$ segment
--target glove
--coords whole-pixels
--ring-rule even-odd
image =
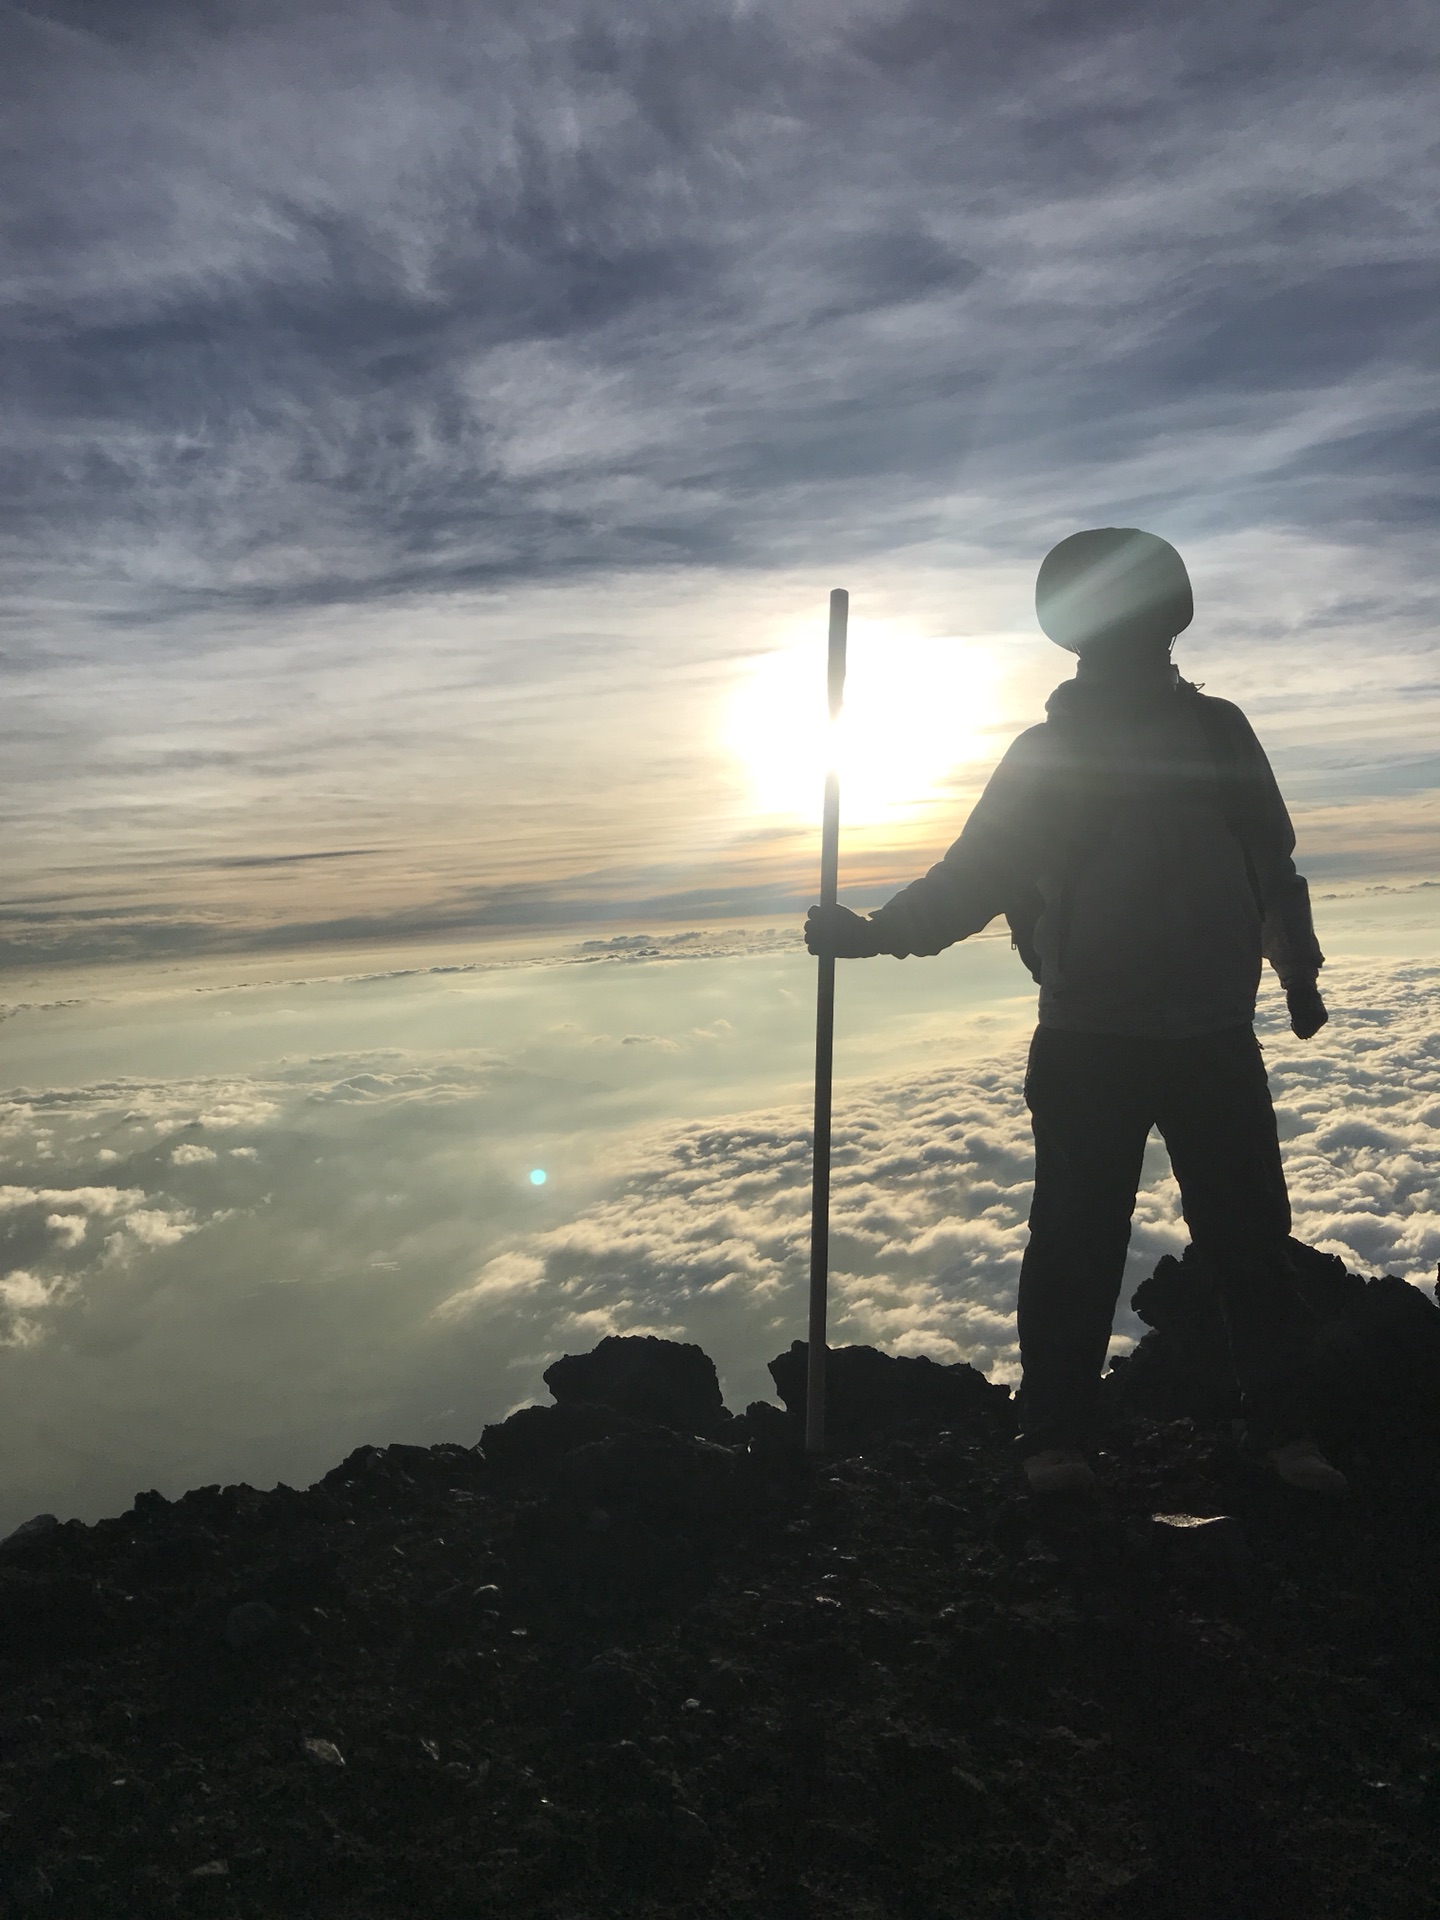
[[[1285,988],[1292,1030],[1297,1037],[1303,1040],[1313,1037],[1328,1021],[1329,1015],[1313,975],[1293,982]]]
[[[870,920],[841,905],[828,909],[813,905],[807,915],[804,932],[807,949],[811,954],[831,954],[837,958],[871,957],[882,951],[879,932]]]

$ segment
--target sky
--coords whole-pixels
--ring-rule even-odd
[[[1341,1017],[1306,1051],[1263,1009],[1305,1231],[1361,1266],[1433,1274],[1440,688],[1436,638],[1437,15],[1425,5],[906,4],[893,0],[225,5],[216,0],[0,0],[0,834],[0,1304],[0,1509],[104,1512],[142,1485],[316,1473],[362,1439],[459,1436],[536,1392],[544,1358],[608,1329],[664,1328],[706,1341],[740,1405],[797,1327],[811,978],[795,929],[815,883],[828,590],[851,592],[851,668],[841,746],[844,898],[874,905],[944,850],[1001,753],[1072,666],[1035,628],[1033,575],[1048,546],[1081,525],[1141,524],[1176,542],[1196,585],[1180,669],[1250,714],[1290,799]],[[928,963],[878,963],[841,982],[841,1335],[1014,1371],[1011,1314],[1029,1171],[1018,1081],[1034,993],[1001,938]],[[1156,1159],[1138,1221],[1133,1272],[1179,1242],[1173,1191]]]
[[[1067,667],[1036,633],[1030,591],[1040,555],[1077,524],[1145,524],[1175,541],[1192,565],[1199,609],[1181,667],[1249,706],[1294,798],[1311,867],[1392,878],[1424,868],[1435,828],[1436,15],[1424,4],[966,5],[830,0],[306,5],[0,4],[5,126],[0,582],[7,890],[0,959],[55,962],[426,939],[635,916],[641,925],[794,908],[810,887],[811,843],[774,783],[774,758],[812,736],[827,591],[851,590],[856,671],[889,691],[889,773],[850,814],[848,884],[874,898],[946,843],[993,761]],[[949,751],[903,752],[904,720],[933,706],[961,713]]]

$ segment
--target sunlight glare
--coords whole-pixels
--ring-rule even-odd
[[[758,814],[818,820],[825,775],[833,757],[841,778],[842,816],[851,825],[880,825],[908,817],[939,798],[952,770],[985,754],[982,733],[994,723],[995,664],[983,640],[918,636],[893,623],[851,621],[844,708],[832,740],[826,707],[824,638],[808,640],[751,659],[728,710],[722,738],[747,775],[753,808]]]

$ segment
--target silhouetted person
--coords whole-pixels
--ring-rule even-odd
[[[1292,1485],[1338,1493],[1346,1483],[1311,1442],[1297,1378],[1307,1329],[1288,1263],[1290,1211],[1265,1069],[1252,1024],[1263,956],[1279,973],[1296,1035],[1309,1039],[1326,1021],[1307,886],[1293,865],[1294,832],[1266,756],[1240,709],[1181,680],[1169,654],[1194,614],[1190,578],[1171,545],[1138,529],[1104,528],[1073,534],[1045,557],[1035,589],[1039,622],[1050,638],[1078,655],[1078,671],[1048,699],[1046,720],[1015,739],[945,858],[867,919],[841,907],[807,917],[806,945],[845,957],[933,955],[1006,913],[1016,944],[1041,986],[1025,1084],[1036,1147],[1035,1183],[1016,1311],[1023,1372],[1019,1401],[1024,1469],[1035,1490],[1083,1489],[1094,1479],[1087,1459],[1147,1137],[1156,1126],[1168,1148],[1191,1238],[1223,1305],[1250,1441]]]

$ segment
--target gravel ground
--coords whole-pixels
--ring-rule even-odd
[[[118,1519],[37,1527],[0,1547],[0,1913],[69,1916],[212,1914],[255,1920],[603,1920],[612,1915],[1038,1920],[1412,1920],[1440,1910],[1440,1450],[1369,1395],[1327,1438],[1353,1485],[1342,1500],[1300,1495],[1268,1479],[1202,1393],[1199,1417],[1163,1417],[1155,1353],[1112,1377],[1098,1492],[1085,1498],[1030,1498],[1016,1470],[1009,1397],[967,1370],[870,1359],[835,1371],[837,1445],[817,1464],[797,1451],[794,1418],[764,1405],[732,1420],[713,1404],[658,1425],[632,1390],[599,1404],[567,1376],[564,1403],[516,1416],[477,1446],[362,1448],[310,1490],[203,1487],[172,1503],[145,1493]],[[605,1343],[664,1371],[666,1342]],[[845,1405],[845,1383],[867,1369],[887,1390]]]

